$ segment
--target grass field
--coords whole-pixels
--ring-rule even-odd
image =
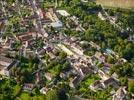
[[[96,0],[97,4],[102,4],[104,6],[114,7],[127,8],[134,8],[134,0]]]
[[[45,100],[43,95],[39,95],[31,96],[27,93],[26,92],[22,92],[20,96],[20,100]]]

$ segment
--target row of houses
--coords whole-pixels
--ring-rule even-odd
[[[17,66],[19,63],[19,61],[14,59],[10,58],[0,55],[0,75],[7,77],[10,77],[11,76],[11,72],[12,68],[17,67]]]
[[[95,54],[95,55],[92,56],[91,59],[85,60],[88,58],[84,59],[79,57],[80,56],[76,57],[79,59],[77,59],[73,56],[75,53],[70,56],[69,54],[68,57],[71,65],[75,68],[76,72],[76,73],[75,77],[70,80],[70,87],[73,87],[74,88],[78,86],[85,76],[89,74],[98,73],[98,74],[101,79],[102,80],[97,80],[93,83],[90,85],[90,89],[94,91],[106,89],[107,87],[111,86],[115,88],[119,88],[120,86],[117,74],[113,73],[115,74],[111,76],[109,74],[110,67],[113,65],[106,62],[107,56],[110,56],[108,55],[115,57],[116,60],[117,58],[117,63],[124,63],[127,61],[123,58],[119,58],[119,57],[116,53],[109,49],[106,49],[106,52],[104,53],[99,52],[100,49],[97,45],[98,50]],[[69,45],[73,45],[73,48],[78,46],[76,45],[78,45],[76,41],[73,41],[69,39],[64,39],[64,40],[63,44],[64,43],[69,46]],[[100,70],[96,67],[92,65],[95,65],[92,63],[91,62],[95,60],[95,59],[99,61],[99,62],[103,64],[103,66],[104,66],[102,70]],[[114,95],[113,99],[113,100],[117,100],[115,99],[114,98],[118,97],[116,98],[124,98],[125,95],[122,96],[118,95],[118,90]],[[72,48],[68,48],[71,50],[72,50]],[[91,44],[93,44],[92,41]],[[80,47],[76,48],[79,49],[79,48]],[[83,55],[84,57],[84,54]]]
[[[90,89],[94,91],[101,90],[102,90],[110,86],[115,87],[113,88],[118,88],[119,86],[119,85],[118,81],[111,77],[105,80],[98,80],[93,83],[90,85]]]

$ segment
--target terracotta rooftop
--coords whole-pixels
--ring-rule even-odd
[[[14,60],[3,56],[0,56],[0,63],[7,62],[8,63],[10,63]]]
[[[105,79],[104,84],[107,85],[112,82],[118,83],[117,82],[114,78],[110,78],[106,80]]]
[[[101,84],[102,83],[98,80],[94,82],[93,85],[94,86],[99,85],[97,84]]]

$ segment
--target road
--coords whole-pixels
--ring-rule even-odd
[[[46,31],[44,29],[42,25],[41,19],[37,12],[38,12],[38,8],[37,8],[35,0],[27,0],[28,4],[29,2],[30,4],[33,9],[34,14],[36,17],[36,23],[37,27],[36,27],[39,33],[43,35],[45,37],[49,36],[48,35]]]

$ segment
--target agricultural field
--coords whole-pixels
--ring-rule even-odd
[[[101,4],[105,6],[116,7],[125,8],[129,9],[127,8],[131,9],[129,8],[134,8],[134,0],[97,0],[95,1],[99,4]]]

